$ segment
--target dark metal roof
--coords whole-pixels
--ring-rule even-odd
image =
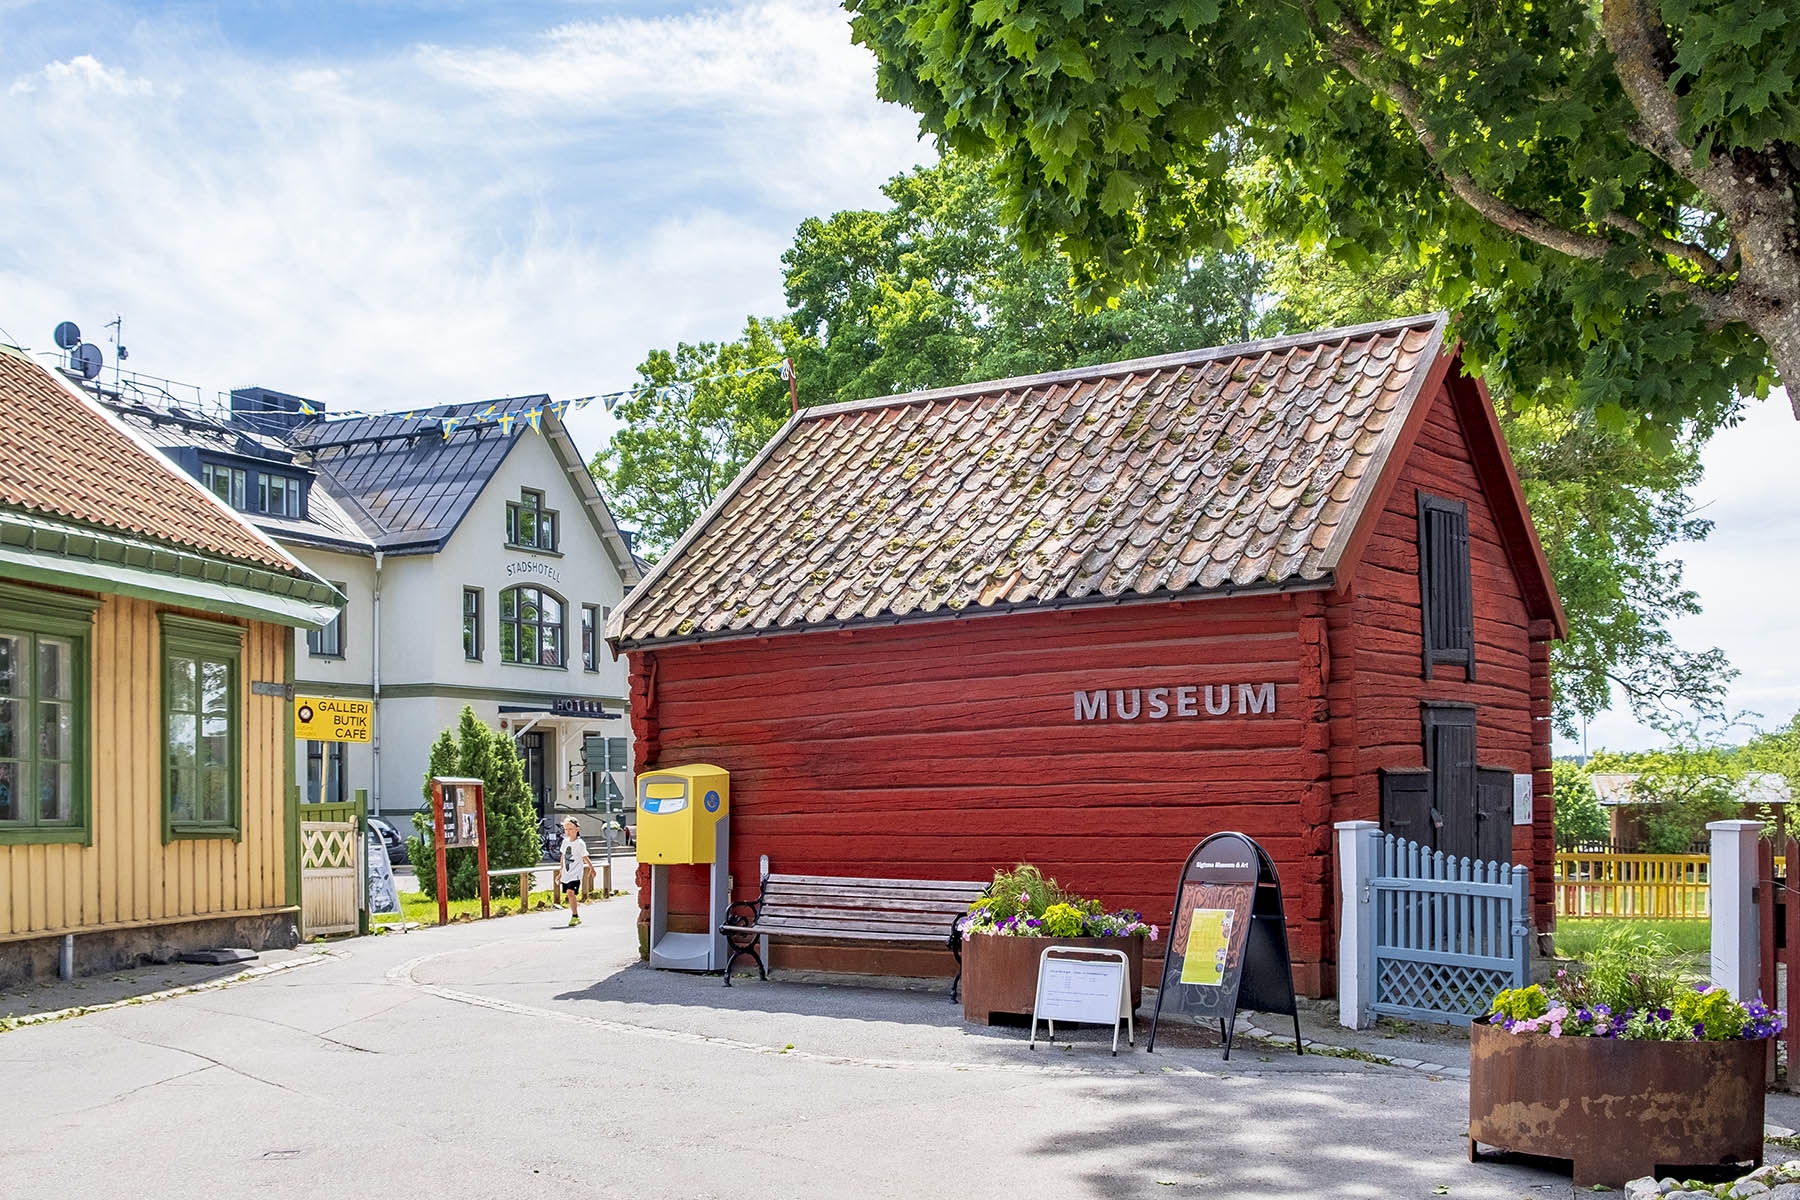
[[[1026,608],[1328,585],[1424,382],[1444,352],[1445,317],[1439,314],[1147,359],[802,410],[614,612],[608,635],[626,646]]]
[[[418,409],[400,413],[332,419],[295,416],[293,409],[261,413],[234,403],[244,395],[275,396],[307,405],[299,398],[254,387],[238,390],[229,414],[150,404],[135,398],[104,393],[96,397],[145,440],[168,453],[187,450],[311,475],[305,519],[247,512],[243,515],[271,536],[292,542],[356,553],[431,553],[440,549],[458,527],[508,453],[530,427],[530,413],[537,412],[541,432],[585,499],[583,507],[628,588],[642,579],[643,566],[628,547],[549,398],[541,394]],[[445,419],[458,421],[447,438],[442,430]]]
[[[247,463],[265,463],[288,474],[314,475],[296,461],[296,451],[275,436],[251,431],[214,417],[177,408],[164,408],[105,395],[98,397],[113,414],[148,443],[166,452],[192,449],[209,456]],[[366,552],[373,547],[368,532],[325,487],[308,488],[305,518],[283,517],[248,511],[243,516],[272,537],[337,549]]]
[[[528,426],[522,418],[507,431],[491,417],[544,409],[549,397],[533,395],[412,411],[412,416],[390,415],[317,421],[297,427],[291,442],[306,454],[307,463],[370,533],[372,547],[386,551],[439,549],[454,532],[504,458]],[[444,418],[468,419],[485,412],[490,419],[458,428],[446,439],[439,422]]]

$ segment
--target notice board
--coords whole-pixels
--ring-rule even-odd
[[[1239,1007],[1294,1016],[1297,1052],[1300,1040],[1280,884],[1272,860],[1254,840],[1238,832],[1211,834],[1188,856],[1178,881],[1164,965],[1147,1049],[1153,1052],[1160,1015],[1165,1010],[1199,1019],[1218,1021],[1228,1060]]]
[[[1041,960],[1035,1015],[1046,1019],[1099,1024],[1115,1024],[1127,1010],[1128,963],[1117,959],[1079,959],[1046,954]]]

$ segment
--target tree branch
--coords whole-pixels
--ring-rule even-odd
[[[1657,156],[1679,175],[1703,191],[1711,191],[1722,164],[1715,160],[1696,169],[1693,148],[1681,141],[1681,117],[1670,84],[1666,65],[1670,60],[1669,45],[1659,19],[1647,12],[1642,0],[1602,0],[1601,31],[1614,58],[1615,70],[1627,97],[1642,120],[1624,129],[1630,140]]]
[[[1333,59],[1358,82],[1394,103],[1449,189],[1490,223],[1542,246],[1580,259],[1599,260],[1611,253],[1616,244],[1604,236],[1570,230],[1542,216],[1520,208],[1482,188],[1471,175],[1447,167],[1442,142],[1423,119],[1424,104],[1418,92],[1401,78],[1385,79],[1368,69],[1365,54],[1399,69],[1400,65],[1355,17],[1347,14],[1348,32],[1323,26],[1309,2],[1304,8]],[[1730,296],[1709,291],[1649,260],[1633,263],[1633,273],[1661,275],[1663,290],[1684,295],[1704,312],[1709,325],[1716,328],[1744,317],[1740,307]],[[1652,251],[1689,261],[1710,277],[1721,274],[1721,263],[1702,247],[1670,238],[1623,214],[1613,213],[1606,218],[1606,224],[1630,235]],[[1607,0],[1609,6],[1626,0]]]
[[[1333,57],[1355,80],[1394,103],[1451,191],[1495,225],[1551,249],[1579,258],[1594,260],[1605,257],[1614,247],[1607,238],[1568,230],[1540,216],[1521,209],[1481,188],[1468,173],[1452,170],[1443,163],[1444,146],[1422,117],[1423,105],[1416,91],[1400,80],[1383,80],[1367,70],[1359,54],[1361,48],[1353,37],[1327,30],[1320,30]]]
[[[1722,272],[1724,266],[1702,246],[1670,238],[1621,213],[1613,212],[1606,215],[1606,223],[1639,239],[1660,252],[1692,263],[1708,276],[1716,276]]]

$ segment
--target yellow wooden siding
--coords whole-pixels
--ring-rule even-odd
[[[239,696],[242,725],[240,839],[185,839],[162,843],[161,674],[157,604],[109,595],[96,613],[90,648],[89,743],[89,801],[91,845],[0,846],[0,941],[91,929],[271,910],[286,905],[284,745],[286,702],[278,696],[252,695],[251,682],[282,682],[293,637],[285,626],[246,622]]]

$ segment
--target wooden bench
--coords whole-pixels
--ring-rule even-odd
[[[731,949],[724,972],[724,984],[730,987],[732,965],[742,956],[755,961],[761,978],[766,980],[768,938],[829,944],[869,944],[950,949],[958,968],[950,994],[955,1001],[960,983],[962,933],[955,927],[972,903],[988,891],[989,882],[770,874],[764,857],[761,873],[761,891],[756,901],[731,903],[721,931]]]

